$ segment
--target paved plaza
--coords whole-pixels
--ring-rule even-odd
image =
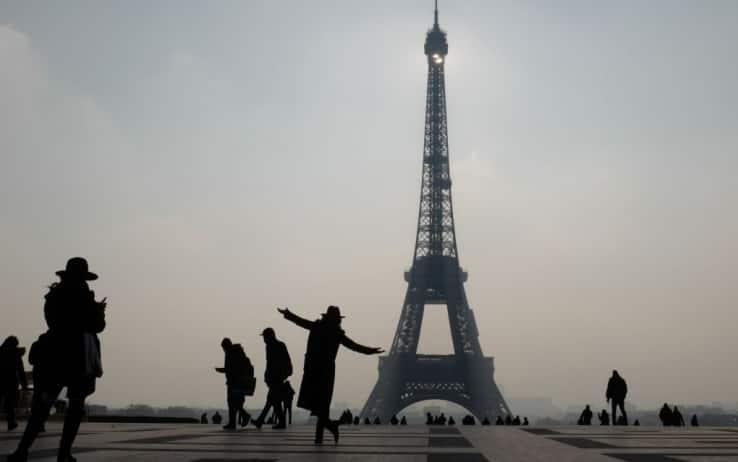
[[[738,429],[718,428],[680,428],[667,429],[647,427],[498,427],[354,426],[342,427],[342,435],[338,446],[331,441],[320,448],[312,445],[312,427],[299,425],[285,431],[247,429],[227,434],[214,425],[90,424],[84,424],[76,446],[76,454],[80,461],[170,461],[202,462],[333,461],[384,461],[450,462],[561,461],[698,462],[738,461]],[[32,460],[53,461],[61,429],[59,423],[51,423],[46,434],[38,440],[31,455]],[[14,448],[20,433],[0,433],[0,449],[5,455]]]

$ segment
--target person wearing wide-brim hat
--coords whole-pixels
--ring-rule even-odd
[[[78,432],[83,415],[85,398],[94,392],[96,381],[103,373],[100,358],[100,344],[97,334],[105,329],[105,299],[96,302],[94,292],[88,287],[88,281],[96,280],[98,276],[89,270],[87,261],[79,256],[68,260],[65,269],[56,272],[61,281],[52,285],[45,297],[44,314],[49,329],[32,345],[34,377],[39,377],[38,383],[34,383],[35,393],[30,417],[23,436],[15,453],[7,458],[12,462],[27,460],[29,449],[41,430],[52,406],[63,388],[67,389],[68,406],[58,453],[57,461],[72,461],[71,448]]]
[[[69,280],[73,279],[91,281],[98,279],[98,275],[89,271],[88,262],[83,257],[73,257],[68,260],[65,269],[57,271],[55,274],[59,276],[62,280],[66,279]]]
[[[349,338],[341,328],[342,317],[338,306],[329,306],[319,320],[311,321],[303,318],[293,313],[287,308],[278,310],[286,319],[310,331],[307,344],[307,350],[305,355],[304,372],[299,392],[297,406],[310,411],[312,415],[317,416],[315,443],[322,444],[324,428],[326,428],[333,434],[336,444],[339,438],[338,421],[331,421],[329,415],[335,380],[335,360],[340,344],[354,351],[368,355],[383,353],[382,349],[360,345]]]

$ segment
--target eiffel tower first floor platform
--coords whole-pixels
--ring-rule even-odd
[[[486,417],[492,421],[498,416],[508,416],[510,411],[494,380],[494,358],[469,355],[425,355],[401,353],[380,357],[379,362],[379,378],[368,400],[361,413],[362,418],[367,417],[371,419],[378,417],[384,422],[408,406],[421,401],[432,400],[443,400],[457,404],[465,408],[480,421]]]

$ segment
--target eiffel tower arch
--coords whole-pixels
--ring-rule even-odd
[[[436,4],[434,26],[426,33],[425,48],[428,65],[428,72],[421,190],[414,255],[411,268],[404,275],[408,284],[404,303],[389,354],[379,358],[379,379],[361,413],[365,417],[378,417],[385,421],[409,405],[426,400],[443,400],[455,403],[467,409],[479,419],[509,415],[510,411],[494,380],[494,359],[483,355],[479,342],[476,322],[464,290],[467,274],[459,265],[451,193],[444,68],[448,47],[445,32],[440,29]],[[427,305],[444,305],[447,310],[454,352],[450,355],[424,355],[417,352],[424,312]]]

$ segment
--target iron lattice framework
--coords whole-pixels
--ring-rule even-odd
[[[366,417],[378,417],[385,421],[409,405],[423,400],[436,399],[454,402],[464,407],[481,420],[511,413],[493,379],[494,367],[493,358],[484,357],[478,339],[478,333],[473,313],[468,304],[463,285],[468,277],[459,264],[452,203],[447,124],[444,66],[448,48],[445,32],[440,29],[436,6],[434,26],[426,33],[425,52],[428,62],[428,72],[421,190],[416,239],[412,267],[404,274],[408,284],[405,300],[389,354],[380,358],[378,380],[361,414]],[[425,305],[446,305],[454,350],[454,355],[421,355],[417,351]]]

